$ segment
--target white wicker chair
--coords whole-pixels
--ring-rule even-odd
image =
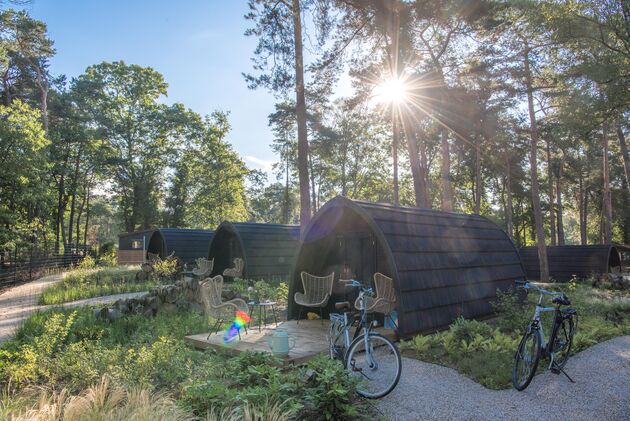
[[[328,301],[331,297],[334,277],[334,272],[327,276],[322,277],[309,274],[307,272],[301,271],[301,277],[304,293],[298,292],[295,293],[294,298],[296,304],[300,305],[300,310],[298,318],[298,323],[301,318],[304,307],[319,308],[320,312],[320,316],[323,324],[323,308],[327,306]]]
[[[244,260],[241,258],[235,258],[234,261],[234,268],[229,268],[224,270],[223,275],[227,277],[238,278],[242,277],[242,275],[244,267]]]
[[[234,319],[235,312],[239,310],[248,313],[249,309],[245,301],[239,298],[237,298],[224,302],[222,300],[223,277],[220,274],[214,277],[205,279],[200,285],[201,295],[206,315],[212,317],[216,320],[209,333],[208,338],[214,333],[218,333],[222,323]],[[247,327],[245,327],[246,332],[247,334]],[[240,331],[239,338],[240,340]]]
[[[213,269],[213,264],[214,260],[212,259],[209,260],[204,258],[199,258],[195,260],[196,266],[192,271],[194,276],[197,276],[203,278],[210,276]]]
[[[386,319],[390,314],[394,309],[396,305],[396,297],[393,283],[393,279],[377,272],[373,276],[376,293],[376,297],[364,297],[366,305],[366,311],[384,314]],[[355,307],[357,307],[359,303],[355,300]]]

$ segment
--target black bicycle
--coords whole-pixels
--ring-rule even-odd
[[[562,292],[550,292],[528,282],[516,282],[527,291],[533,289],[540,294],[532,321],[527,328],[516,352],[513,373],[513,384],[516,390],[522,391],[529,385],[535,374],[541,357],[550,358],[549,370],[555,374],[563,373],[570,381],[574,382],[564,369],[570,354],[573,339],[577,326],[577,311],[572,308],[560,308],[571,305],[569,298]],[[543,327],[540,316],[544,312],[554,312],[554,320],[549,341],[545,342]],[[542,303],[544,296],[552,296],[553,307],[544,307]]]

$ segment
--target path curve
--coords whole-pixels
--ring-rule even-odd
[[[62,280],[64,274],[56,274],[43,277],[31,282],[19,285],[3,292],[0,296],[0,343],[11,338],[14,331],[21,323],[25,319],[38,308],[37,302],[39,297],[46,288]]]
[[[529,387],[523,393],[512,389],[497,391],[488,389],[459,373],[453,369],[408,358],[403,358],[403,370],[400,382],[392,393],[377,402],[380,411],[391,420],[488,420],[492,419],[511,420],[536,419],[561,420],[630,420],[630,336],[623,336],[593,346],[570,358],[565,369],[577,383],[572,384],[562,375],[555,375],[547,371],[535,377]]]
[[[113,295],[89,298],[61,304],[41,306],[37,304],[39,297],[46,288],[62,280],[64,274],[57,274],[44,277],[30,283],[19,285],[0,294],[0,343],[10,339],[13,335],[15,331],[22,323],[26,319],[33,313],[37,311],[44,311],[56,307],[67,307],[69,308],[90,305],[100,305],[115,302],[120,299],[135,298],[147,293],[145,292],[140,292],[117,294]]]

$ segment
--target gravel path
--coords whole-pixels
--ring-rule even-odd
[[[84,299],[59,305],[51,305],[43,306],[37,305],[38,298],[46,288],[61,280],[63,276],[62,273],[41,278],[35,281],[17,286],[6,291],[0,295],[0,343],[9,339],[13,336],[14,331],[20,326],[23,321],[36,311],[43,311],[55,307],[75,307],[89,305],[100,305],[114,302],[120,299],[136,297],[146,293],[142,292],[128,293]]]
[[[523,393],[512,390],[494,391],[486,388],[451,369],[413,359],[403,358],[403,370],[400,382],[392,393],[378,402],[378,407],[390,420],[490,420],[494,419],[509,420],[539,419],[556,420],[630,420],[630,335],[612,339],[594,346],[572,357],[567,363],[566,370],[577,383],[571,384],[564,375],[555,375],[547,371],[535,377],[529,387]]]
[[[62,279],[63,274],[57,274],[44,277],[32,282],[26,283],[7,290],[0,295],[0,343],[10,338],[15,330],[20,324],[25,319],[38,308],[37,301],[43,290]]]

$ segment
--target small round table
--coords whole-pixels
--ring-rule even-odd
[[[271,308],[271,312],[273,316],[276,327],[278,326],[278,323],[276,314],[275,305],[278,303],[274,301],[267,301],[259,302],[251,301],[247,303],[250,310],[250,315],[254,314],[256,308],[258,308],[259,315],[258,322],[259,328],[259,332],[263,331],[262,330],[262,324],[266,323],[267,315],[267,308]]]

